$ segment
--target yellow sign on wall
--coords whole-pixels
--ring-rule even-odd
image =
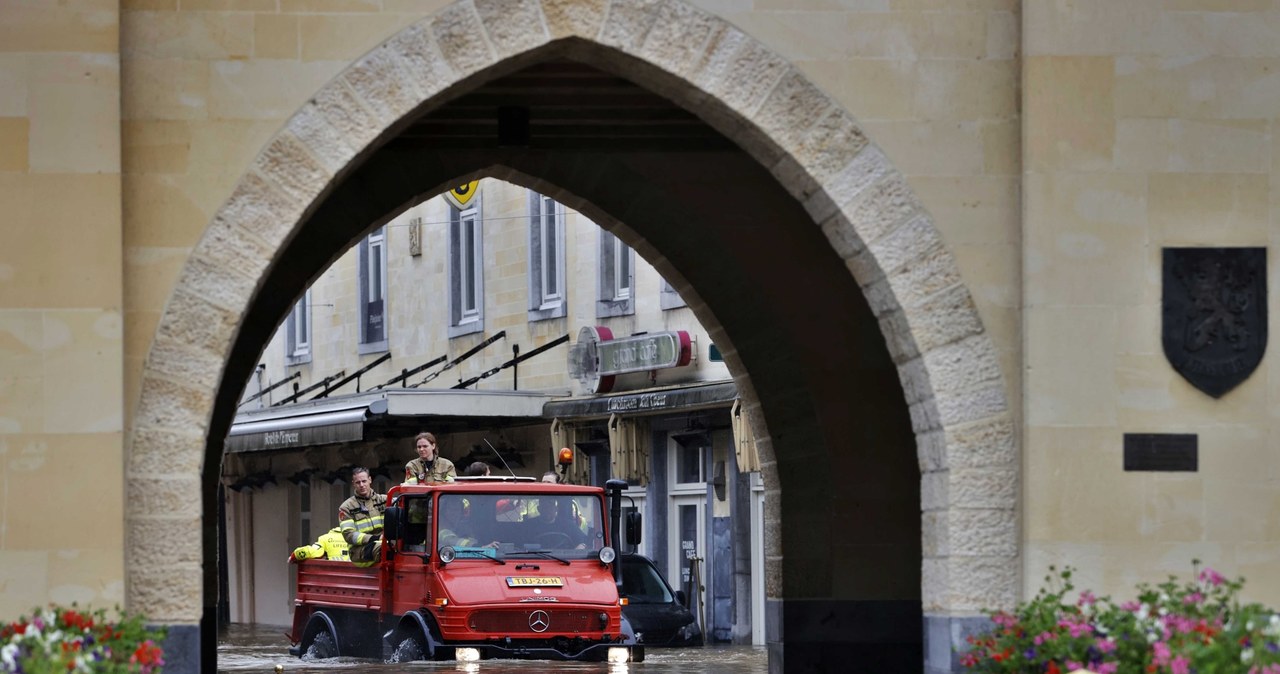
[[[451,204],[460,210],[465,210],[478,192],[478,180],[455,187],[444,194]]]

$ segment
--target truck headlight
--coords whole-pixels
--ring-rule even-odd
[[[610,647],[607,652],[607,659],[609,663],[625,663],[629,661],[630,654],[627,648],[619,647]]]
[[[455,650],[455,657],[457,662],[474,662],[480,660],[480,654],[479,649],[467,647],[461,647],[456,649]]]
[[[451,546],[444,546],[439,549],[439,555],[440,559],[443,563],[447,564],[455,560],[457,555],[455,548]]]
[[[605,545],[598,553],[599,559],[603,564],[610,564],[616,560],[617,554],[614,548]]]

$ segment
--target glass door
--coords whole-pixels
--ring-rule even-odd
[[[705,443],[697,440],[672,441],[669,451],[669,473],[672,477],[669,493],[670,503],[667,526],[668,566],[669,580],[676,590],[683,591],[689,609],[705,632],[705,599],[707,560],[706,528],[707,512],[706,456],[710,450],[710,438],[706,436]]]

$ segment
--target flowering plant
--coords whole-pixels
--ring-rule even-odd
[[[969,672],[1067,674],[1081,668],[1099,674],[1280,674],[1280,615],[1258,604],[1241,604],[1237,597],[1244,579],[1228,580],[1210,568],[1200,570],[1197,560],[1193,579],[1181,583],[1173,576],[1160,585],[1139,584],[1136,600],[1118,604],[1085,590],[1071,603],[1067,597],[1074,590],[1070,566],[1059,573],[1053,566],[1045,585],[1033,599],[1018,606],[1013,612],[991,612],[993,627],[987,632],[967,638],[970,646],[961,653],[960,662]]]
[[[146,627],[140,615],[121,613],[115,622],[109,621],[104,610],[79,611],[73,603],[71,608],[49,607],[43,610],[33,610],[31,616],[22,616],[15,622],[0,626],[0,673],[43,674],[75,672],[158,674],[164,665],[163,652],[158,643],[165,638],[165,629]]]

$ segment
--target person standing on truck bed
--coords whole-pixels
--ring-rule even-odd
[[[431,432],[421,432],[415,438],[415,448],[419,457],[406,463],[404,484],[421,484],[451,482],[457,477],[456,469],[453,463],[447,459],[439,456],[436,438]]]
[[[379,559],[384,512],[386,505],[386,496],[376,492],[373,488],[369,470],[364,467],[358,467],[352,470],[352,482],[355,494],[340,505],[338,513],[342,534],[349,545],[349,557],[358,566],[370,566]]]

